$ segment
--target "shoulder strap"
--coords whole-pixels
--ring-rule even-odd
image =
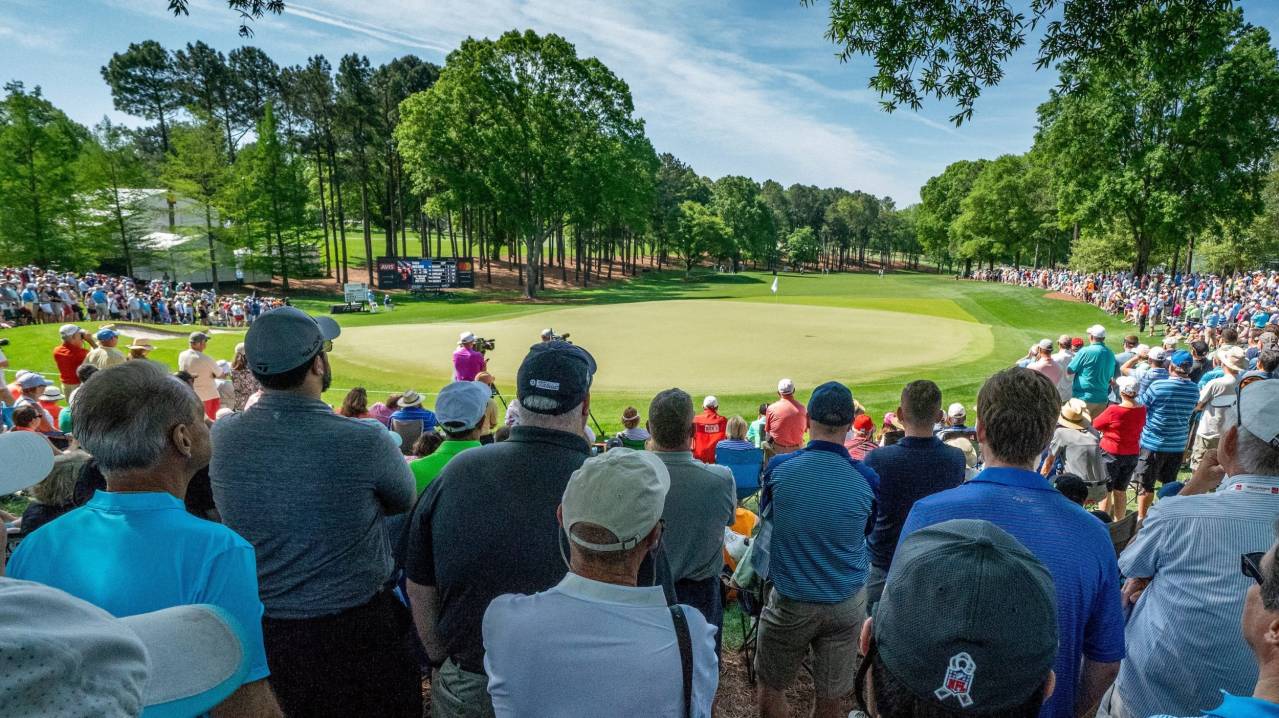
[[[691,718],[692,686],[692,670],[693,672],[691,638],[686,616],[679,605],[671,605],[669,608],[676,633],[681,662],[683,690],[683,717]]]

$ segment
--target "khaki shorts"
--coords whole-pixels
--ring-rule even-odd
[[[770,688],[783,690],[790,686],[811,648],[813,656],[812,671],[816,694],[820,699],[839,698],[847,695],[853,691],[857,668],[860,631],[866,617],[865,589],[844,601],[834,604],[821,604],[796,601],[784,597],[773,590],[759,620],[758,649],[755,664],[760,680]]]

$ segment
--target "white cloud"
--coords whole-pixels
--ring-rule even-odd
[[[309,20],[323,22],[385,41],[445,53],[467,36],[494,36],[513,28],[559,33],[578,46],[579,53],[598,57],[631,86],[638,114],[646,119],[649,135],[659,151],[671,151],[705,175],[741,174],[780,182],[843,186],[908,200],[916,195],[919,181],[900,172],[893,154],[846,123],[824,119],[817,105],[830,100],[854,103],[866,112],[879,112],[870,93],[831,90],[805,74],[759,62],[728,46],[709,47],[688,30],[699,21],[693,10],[656,2],[628,5],[580,0],[392,0],[356,5],[334,0],[309,0],[297,14]]]

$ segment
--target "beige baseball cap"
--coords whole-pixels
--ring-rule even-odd
[[[616,448],[588,460],[572,474],[562,498],[563,525],[571,541],[587,549],[602,552],[626,551],[640,544],[661,518],[670,484],[670,476],[663,462],[650,452]],[[571,528],[579,523],[587,523],[606,529],[616,536],[617,542],[609,544],[598,544],[585,541],[572,533]]]

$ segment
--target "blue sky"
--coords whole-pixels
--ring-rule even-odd
[[[932,100],[922,112],[883,113],[865,83],[872,67],[864,58],[842,64],[824,35],[827,19],[825,3],[804,8],[798,0],[367,0],[289,0],[286,15],[258,20],[252,40],[237,37],[237,17],[219,0],[192,0],[190,17],[170,17],[166,0],[0,0],[0,81],[16,79],[42,87],[46,95],[74,119],[91,126],[105,115],[132,125],[139,121],[115,112],[98,68],[130,43],[153,38],[171,49],[199,39],[225,52],[245,43],[257,44],[282,65],[302,63],[309,54],[324,53],[335,66],[342,53],[360,52],[376,64],[410,52],[438,63],[465,36],[495,36],[511,28],[560,33],[576,45],[580,54],[598,57],[630,84],[636,107],[657,150],[672,152],[705,175],[743,174],[757,179],[845,187],[893,197],[901,206],[917,201],[920,185],[953,161],[1025,151],[1033,140],[1035,111],[1057,79],[1054,73],[1033,71],[1034,41],[1010,60],[1004,82],[982,94],[973,121],[955,129],[948,121],[953,105]],[[1275,32],[1279,25],[1279,4],[1271,0],[1243,1],[1247,20]]]

